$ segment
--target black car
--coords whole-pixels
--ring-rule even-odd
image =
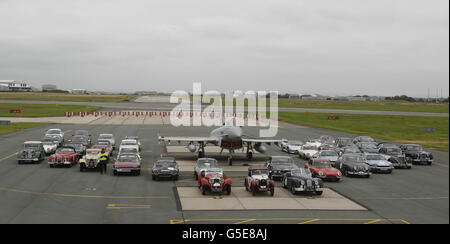
[[[389,146],[391,147],[383,147],[379,149],[379,154],[380,154],[384,155],[387,159],[391,157],[401,157],[405,156],[402,150],[398,147],[394,146]]]
[[[417,144],[403,144],[399,146],[401,147],[400,148],[403,152],[407,158],[410,158],[413,164],[422,164],[431,165],[433,161],[433,156],[430,152],[424,151],[423,147]]]
[[[86,148],[83,144],[79,143],[67,143],[62,147],[73,147],[78,155],[80,156],[80,158],[84,155],[86,154]]]
[[[354,145],[352,146],[348,146],[344,147],[339,150],[339,154],[340,156],[344,154],[362,154],[361,150],[356,146]]]
[[[391,157],[387,160],[391,163],[392,163],[392,166],[397,169],[411,169],[412,165],[411,160],[410,158],[406,158],[405,156],[401,156],[399,157]]]
[[[159,158],[154,164],[152,170],[152,180],[158,180],[162,178],[165,178],[173,180],[178,180],[179,174],[179,168],[175,158],[171,157],[162,157],[164,158]]]
[[[364,155],[363,157],[361,154],[344,154],[338,160],[335,164],[335,167],[341,171],[345,176],[355,176],[370,177],[371,174],[369,166],[365,163]]]
[[[282,183],[284,188],[289,189],[293,195],[299,192],[310,192],[314,193],[318,195],[322,195],[323,191],[323,181],[319,178],[313,178],[311,173],[309,169],[303,168],[297,168],[283,174]]]
[[[269,160],[266,164],[265,166],[268,168],[269,172],[269,177],[273,180],[279,179],[281,180],[286,172],[289,172],[294,169],[298,168],[294,161],[291,157],[285,156],[271,156]]]

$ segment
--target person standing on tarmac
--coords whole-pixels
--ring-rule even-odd
[[[99,159],[99,163],[98,165],[100,172],[100,174],[103,174],[104,171],[106,175],[107,165],[107,157],[108,157],[107,153],[106,153],[104,148],[102,148],[101,153],[100,151],[98,155]]]

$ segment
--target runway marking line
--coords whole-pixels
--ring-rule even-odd
[[[12,154],[0,159],[0,163],[1,162],[14,156],[18,154],[18,152],[16,152]]]
[[[127,204],[108,204],[107,207],[107,209],[119,210],[122,209],[148,209],[152,207],[149,205],[145,205]]]
[[[442,196],[440,197],[375,197],[357,198],[353,198],[356,200],[438,200],[449,199],[449,197],[447,196]]]
[[[108,199],[169,199],[169,197],[167,196],[112,196],[90,195],[86,195],[68,194],[56,193],[34,192],[30,191],[22,190],[7,188],[0,187],[0,191],[29,194],[34,195],[48,196],[61,197],[66,197],[83,198],[87,198]]]
[[[442,167],[449,168],[449,166],[445,164],[444,164],[433,162],[433,164],[437,165]]]
[[[237,218],[235,219],[198,219],[170,220],[170,224],[180,224],[188,222],[234,222],[239,221],[235,224],[257,221],[305,221],[298,224],[305,224],[320,221],[358,221],[366,223],[385,222],[385,221],[392,222],[400,222],[404,224],[411,224],[407,221],[402,219],[368,219],[360,218],[362,219],[354,218],[270,218],[250,219],[246,219],[248,218],[242,219]]]
[[[371,224],[382,221],[381,219],[377,219],[367,222],[363,223],[365,224]]]

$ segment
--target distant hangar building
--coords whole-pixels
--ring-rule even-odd
[[[0,91],[32,91],[32,87],[28,84],[24,82],[21,82],[13,80],[0,80]]]

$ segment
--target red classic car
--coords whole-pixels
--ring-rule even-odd
[[[53,168],[53,167],[58,166],[70,166],[70,167],[78,162],[79,158],[78,154],[75,149],[76,148],[70,147],[61,147],[56,150],[55,154],[53,154],[49,157],[48,162],[49,166]]]
[[[119,174],[120,173],[130,173],[136,175],[140,175],[141,169],[141,160],[137,155],[133,154],[121,154],[117,159],[113,165],[113,172],[115,176]]]
[[[253,166],[248,168],[248,175],[245,179],[244,185],[245,185],[247,191],[250,191],[254,197],[258,192],[270,192],[271,196],[274,196],[275,184],[275,182],[269,178],[269,171],[266,167],[258,166]]]
[[[312,174],[313,177],[316,177],[321,179],[325,181],[338,181],[340,180],[342,176],[341,172],[337,169],[331,166],[331,162],[327,159],[321,158],[314,158],[310,160],[305,164],[305,168],[309,169]]]
[[[203,195],[204,195],[208,192],[212,192],[219,193],[226,192],[226,194],[230,195],[231,193],[232,178],[227,178],[226,174],[224,174],[222,169],[218,168],[210,168],[198,174],[198,186],[201,190]]]

